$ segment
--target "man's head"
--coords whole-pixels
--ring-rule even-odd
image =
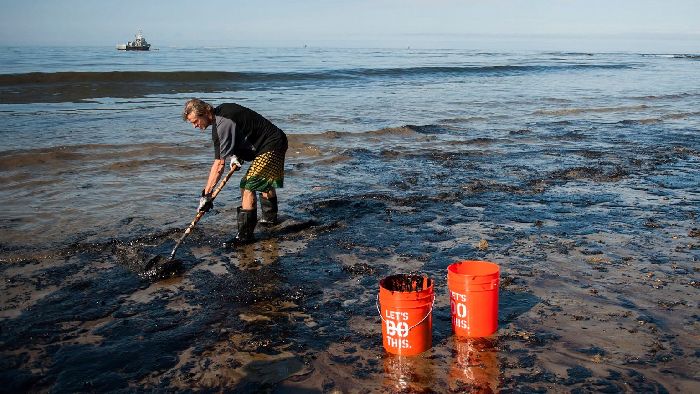
[[[193,124],[194,127],[203,130],[213,123],[214,119],[214,108],[209,104],[199,99],[191,99],[186,102],[183,112],[183,120]]]

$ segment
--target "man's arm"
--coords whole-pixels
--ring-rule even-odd
[[[212,165],[208,179],[207,183],[204,189],[204,194],[207,195],[211,193],[218,182],[223,173],[225,166],[225,159],[215,159]]]

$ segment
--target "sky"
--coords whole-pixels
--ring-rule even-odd
[[[218,0],[197,1],[169,0],[0,0],[0,45],[40,45],[111,46],[131,40],[139,29],[154,47],[247,46],[267,46],[372,47],[455,48],[493,50],[523,49],[650,52],[661,53],[700,53],[700,0],[345,0],[258,0],[254,1]]]

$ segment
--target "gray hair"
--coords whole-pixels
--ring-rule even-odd
[[[187,101],[184,108],[182,116],[183,120],[187,121],[190,113],[194,113],[196,116],[207,115],[214,112],[213,106],[199,99],[194,98]]]

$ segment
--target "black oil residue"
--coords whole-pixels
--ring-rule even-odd
[[[87,216],[83,222],[46,227],[35,218],[21,217],[3,223],[9,231],[1,244],[0,377],[6,391],[227,391],[253,392],[308,391],[428,392],[438,387],[456,391],[680,391],[696,385],[692,332],[696,324],[698,224],[695,169],[700,151],[696,140],[680,132],[673,141],[663,140],[642,125],[634,141],[618,142],[624,136],[582,131],[572,124],[527,125],[528,132],[505,132],[500,136],[454,137],[448,129],[406,127],[353,135],[347,132],[299,137],[306,149],[290,155],[287,187],[280,190],[281,225],[255,229],[258,242],[229,252],[220,245],[234,234],[238,193],[228,190],[177,251],[178,268],[163,278],[141,278],[152,256],[166,258],[194,213],[195,200],[186,191],[201,168],[181,164],[165,191],[152,192],[142,210],[113,207],[96,199],[85,202],[103,216]],[[492,261],[500,265],[502,277],[499,293],[499,332],[483,341],[458,341],[452,334],[446,267],[465,258]],[[385,355],[376,300],[381,279],[392,291],[419,291],[434,285],[433,348],[411,361]],[[152,155],[170,156],[174,151],[156,144],[140,153],[139,148],[73,147],[64,152],[52,151],[46,163],[29,163],[41,177],[32,192],[44,192],[48,183],[64,192],[67,201],[81,200],[81,190],[52,181],[95,164],[94,155],[105,161],[109,148],[136,157],[138,165],[128,170],[145,177],[157,170],[145,160]],[[112,178],[97,171],[88,190],[103,190]],[[37,243],[21,241],[19,228],[30,232]],[[64,205],[48,200],[49,207]]]
[[[393,292],[418,292],[428,290],[432,285],[432,279],[424,275],[418,274],[395,274],[397,275],[392,275],[385,278],[380,281],[380,285],[386,289]]]

